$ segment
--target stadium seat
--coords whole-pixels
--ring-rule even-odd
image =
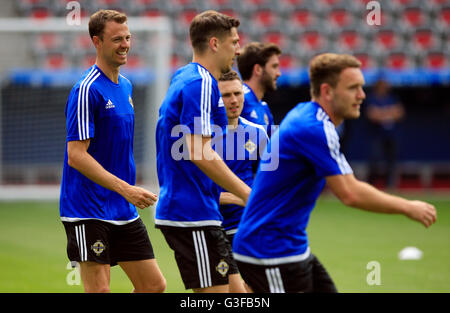
[[[30,13],[29,16],[30,18],[39,20],[40,19],[45,19],[51,16],[52,14],[50,10],[48,8],[44,7],[35,7],[37,8],[32,8]]]
[[[375,50],[383,52],[384,51],[388,51],[401,48],[403,45],[403,39],[394,28],[384,28],[374,34],[372,41],[372,46]]]
[[[273,32],[268,32],[264,33],[261,37],[261,41],[264,42],[268,42],[277,44],[281,49],[281,50],[286,51],[290,48],[290,38],[281,32],[275,32],[277,31]]]
[[[289,21],[288,25],[292,28],[296,29],[301,28],[309,27],[317,25],[318,19],[314,12],[306,8],[302,8],[300,9],[296,9],[291,13],[289,17]]]
[[[288,53],[284,53],[283,51],[283,54],[279,57],[280,65],[280,69],[282,70],[286,70],[294,68],[298,66],[298,63],[296,58],[292,55]]]
[[[262,9],[254,12],[251,16],[251,22],[256,28],[260,28],[264,30],[270,30],[277,29],[279,25],[279,20],[278,15],[269,9]]]
[[[338,9],[334,9],[330,10],[327,17],[326,17],[328,24],[329,22],[330,27],[334,28],[336,27],[341,28],[350,26],[355,23],[354,22],[354,18],[351,12],[350,12],[344,8],[340,8]]]
[[[307,30],[300,34],[295,37],[295,46],[296,54],[301,55],[310,55],[316,53],[324,52],[327,48],[329,46],[329,42],[326,36],[321,32],[320,28],[313,28]]]
[[[90,67],[95,63],[96,59],[96,54],[94,53],[86,53],[79,59],[78,66],[83,69],[86,69]]]
[[[393,69],[398,70],[406,69],[415,67],[415,65],[411,57],[411,56],[404,52],[400,51],[395,51],[390,53],[389,53],[384,60],[384,64],[383,64],[385,67]]]
[[[440,46],[440,40],[438,36],[434,33],[432,29],[426,28],[421,28],[423,29],[418,29],[412,34],[411,43],[413,49],[416,50],[422,51],[423,50],[428,51],[426,50],[431,50]]]
[[[430,51],[425,54],[423,58],[422,65],[427,68],[434,69],[442,69],[448,67],[450,63],[446,54],[440,51]]]
[[[437,17],[436,20],[438,25],[437,26],[445,32],[448,32],[448,30],[450,27],[450,5],[448,5],[444,7],[437,13]]]
[[[151,17],[149,18],[155,17],[159,17],[164,15],[164,12],[159,9],[155,8],[148,8],[141,11],[141,16],[144,17]]]
[[[44,68],[51,69],[59,70],[60,69],[64,69],[70,66],[71,63],[69,59],[64,56],[64,54],[60,53],[52,53],[45,56],[43,64]]]
[[[41,34],[36,35],[33,45],[35,49],[35,51],[40,52],[46,53],[55,52],[60,52],[62,53],[66,45],[65,44],[64,36],[60,34],[56,33],[39,33]]]
[[[195,9],[191,8],[192,9],[188,9],[180,11],[174,18],[174,32],[175,36],[181,40],[187,37],[188,35],[189,26],[194,17],[199,13],[199,11]]]
[[[429,26],[429,19],[427,13],[419,6],[412,6],[410,7],[406,7],[400,14],[400,20],[402,27],[403,27],[407,29],[414,29],[420,27]]]
[[[375,68],[378,66],[376,58],[370,54],[365,50],[364,51],[356,52],[355,51],[352,53],[361,63],[361,68],[364,69]]]
[[[340,52],[346,52],[348,53],[357,50],[361,50],[366,46],[366,42],[365,37],[361,36],[361,35],[358,31],[353,29],[348,29],[350,30],[345,30],[339,34],[337,38],[337,42],[338,48]]]
[[[345,3],[345,0],[318,0],[318,5],[320,5],[322,7],[334,7],[342,5]]]

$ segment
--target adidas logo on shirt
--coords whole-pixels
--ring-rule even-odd
[[[115,106],[110,99],[109,99],[105,107],[105,109],[108,109],[115,108]]]
[[[258,118],[258,116],[255,110],[253,110],[250,115],[252,118]]]

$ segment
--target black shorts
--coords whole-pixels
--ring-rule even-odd
[[[117,225],[102,221],[91,219],[75,222],[63,222],[66,231],[67,239],[67,252],[69,260],[73,262],[79,262],[90,261],[103,264],[117,265],[117,262],[142,260],[154,258],[153,249],[145,226],[140,218],[125,225]]]
[[[245,281],[252,289],[256,293],[295,293],[302,292],[309,293],[313,292],[318,293],[338,293],[334,283],[324,267],[312,253],[307,259],[299,262],[276,265],[272,266],[258,265],[237,261],[240,272]]]
[[[169,246],[174,252],[176,261],[184,284],[186,289],[203,288],[219,285],[228,284],[228,275],[238,273],[236,263],[232,255],[231,246],[222,227],[204,227],[194,228],[157,226],[162,232]]]

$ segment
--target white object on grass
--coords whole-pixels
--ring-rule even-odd
[[[401,260],[419,260],[422,258],[423,254],[423,252],[419,249],[415,247],[405,247],[405,248],[401,250],[398,254],[398,258]]]

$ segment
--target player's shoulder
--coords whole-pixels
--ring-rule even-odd
[[[188,90],[191,88],[197,89],[199,86],[206,89],[211,88],[217,87],[217,83],[215,79],[208,70],[199,64],[195,63],[190,63],[177,70],[171,82],[177,85],[181,85]]]
[[[132,88],[132,84],[130,80],[125,76],[123,74],[119,74],[121,81],[120,79],[120,84],[122,84],[126,87],[128,88]]]
[[[316,137],[314,138],[323,137],[324,131],[334,127],[327,113],[315,102],[303,102],[296,105],[288,114],[285,119],[285,124],[284,128],[286,128],[297,136]]]
[[[244,127],[247,128],[254,128],[265,133],[267,133],[266,132],[263,126],[261,125],[250,121],[241,116],[240,115],[239,120]]]

